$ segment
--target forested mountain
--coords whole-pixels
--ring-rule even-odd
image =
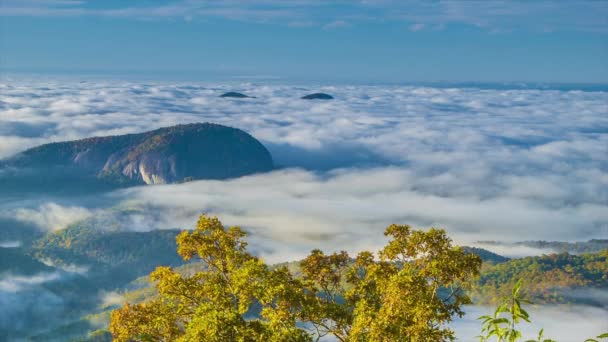
[[[270,153],[260,142],[242,130],[210,123],[198,123],[173,126],[143,133],[90,138],[74,141],[51,143],[32,148],[0,162],[0,186],[8,191],[12,189],[22,194],[30,188],[43,190],[68,184],[74,188],[90,187],[95,188],[125,185],[171,183],[197,179],[224,179],[273,170],[274,165]],[[23,183],[31,182],[25,189]]]
[[[593,298],[584,292],[590,290],[599,290],[608,291],[608,248],[600,252],[576,255],[564,253],[514,259],[507,262],[497,264],[485,263],[482,267],[481,274],[473,292],[473,297],[480,303],[492,303],[508,294],[519,279],[523,279],[526,286],[526,296],[536,303],[582,303],[596,305],[603,305],[607,303],[601,303],[602,297]]]
[[[89,271],[89,277],[97,278],[97,284],[110,288],[121,286],[143,274],[149,273],[158,265],[176,266],[182,264],[182,260],[178,256],[175,249],[175,238],[180,230],[176,229],[141,231],[131,231],[119,222],[131,212],[118,210],[105,215],[101,214],[81,221],[58,231],[50,232],[33,244],[31,253],[40,259],[49,261],[59,266],[70,267],[86,267]]]
[[[101,214],[70,225],[63,229],[33,236],[34,240],[21,246],[0,248],[0,273],[4,283],[0,284],[0,294],[15,301],[1,302],[9,307],[4,310],[19,310],[19,324],[0,321],[0,338],[20,339],[26,336],[39,341],[64,341],[68,338],[79,338],[100,325],[95,319],[83,318],[104,308],[105,294],[117,289],[122,289],[139,276],[149,273],[158,265],[178,266],[183,264],[175,250],[175,237],[180,230],[129,231],[120,221],[131,211],[117,210],[105,215]],[[55,303],[52,307],[45,307],[48,301]]]
[[[502,256],[482,248],[465,246],[463,248],[465,251],[479,255],[485,263],[491,263],[493,264],[505,262],[510,260],[510,258]]]

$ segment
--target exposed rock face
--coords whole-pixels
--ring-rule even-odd
[[[301,98],[303,99],[312,100],[316,99],[327,100],[335,99],[331,95],[324,93],[314,93],[312,94],[306,95]]]
[[[221,95],[220,96],[220,97],[237,98],[255,98],[241,93],[235,92],[228,92]]]
[[[273,170],[273,163],[270,153],[260,142],[245,132],[238,129],[208,123],[173,126],[139,134],[91,138],[75,141],[46,144],[25,151],[4,162],[8,166],[14,168],[32,168],[49,169],[64,168],[76,173],[116,183],[133,183],[158,184],[179,182],[191,179],[224,179]]]

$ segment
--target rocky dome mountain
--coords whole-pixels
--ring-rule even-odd
[[[300,98],[302,99],[313,100],[315,99],[328,100],[334,99],[334,97],[328,94],[324,93],[315,93],[307,95],[306,95]]]
[[[56,174],[93,178],[117,184],[158,184],[179,182],[192,179],[226,179],[273,170],[273,162],[270,153],[260,142],[244,131],[235,128],[209,123],[197,123],[169,127],[138,134],[87,138],[81,140],[46,144],[25,151],[1,163],[0,167],[16,170],[23,169],[33,169],[50,170],[40,175],[46,177],[52,174],[51,170],[60,170]]]

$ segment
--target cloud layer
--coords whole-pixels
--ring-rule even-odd
[[[191,227],[197,214],[204,211],[220,215],[225,221],[254,230],[260,249],[283,246],[284,250],[267,251],[270,258],[297,256],[319,243],[366,248],[381,245],[381,230],[391,222],[444,226],[461,242],[492,239],[519,240],[523,239],[580,240],[608,235],[608,95],[604,92],[417,87],[413,86],[307,86],[242,84],[138,83],[115,81],[89,83],[70,80],[4,80],[0,97],[0,155],[7,156],[40,143],[102,135],[132,133],[182,123],[211,121],[244,129],[262,141],[271,151],[277,164],[289,169],[226,182],[196,182],[183,185],[137,188],[108,195],[112,204],[133,202],[152,210],[154,221],[135,217],[128,221],[138,229]],[[88,204],[37,200],[20,207],[14,201],[4,213],[54,230],[92,213]],[[316,91],[328,92],[337,98],[331,101],[305,101],[298,97]],[[217,97],[228,90],[240,91],[258,98],[239,100]]]
[[[143,207],[163,218],[154,220],[149,228],[193,227],[198,214],[205,212],[219,216],[227,223],[241,225],[251,232],[253,245],[261,255],[273,261],[291,260],[302,257],[312,248],[320,247],[326,250],[347,249],[352,252],[367,249],[376,250],[385,242],[382,233],[384,228],[391,223],[407,223],[420,227],[436,226],[446,228],[459,244],[471,244],[480,239],[501,240],[536,239],[573,240],[604,236],[607,232],[608,212],[605,205],[586,203],[575,206],[556,206],[531,198],[514,196],[508,193],[485,198],[472,194],[443,196],[426,190],[423,186],[430,179],[421,179],[407,169],[390,167],[368,170],[353,169],[333,171],[322,176],[308,171],[293,169],[224,182],[212,181],[201,181],[178,185],[133,188],[109,195],[125,205]]]

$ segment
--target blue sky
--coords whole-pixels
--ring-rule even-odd
[[[582,82],[605,83],[608,79],[608,1],[426,1],[356,0],[342,1],[290,0],[160,1],[0,0],[0,73],[45,73],[72,75],[85,74],[145,76],[152,78],[231,78],[330,81],[387,82],[469,81]]]

